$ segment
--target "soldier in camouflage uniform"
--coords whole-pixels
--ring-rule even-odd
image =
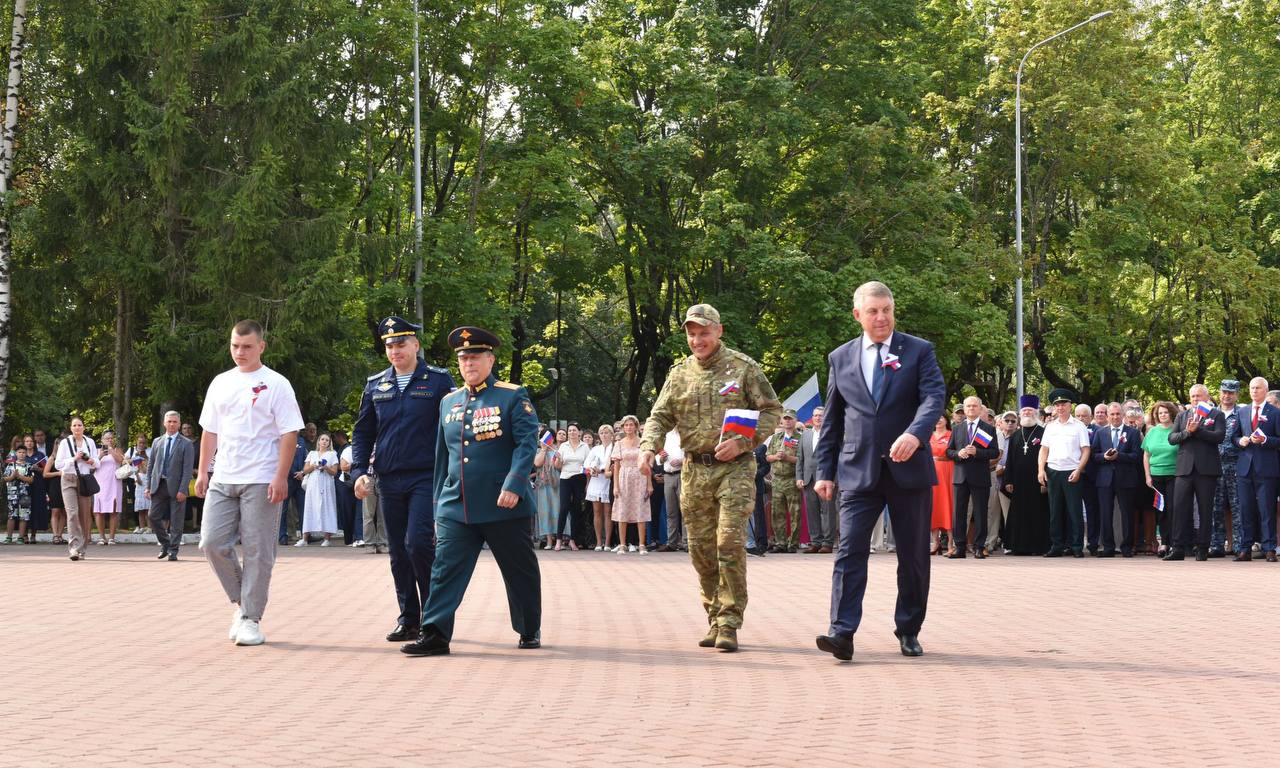
[[[701,599],[711,628],[698,645],[728,651],[738,650],[736,630],[741,627],[747,599],[745,536],[746,521],[753,509],[755,492],[753,450],[774,430],[783,409],[773,389],[756,361],[721,344],[723,329],[717,309],[703,303],[689,308],[683,325],[692,355],[673,366],[644,427],[638,466],[648,475],[655,452],[671,429],[677,430],[686,456],[681,478],[680,504],[685,520],[690,557],[700,579]],[[752,438],[721,433],[727,409],[759,410],[757,430]]]
[[[1237,462],[1240,449],[1231,436],[1238,433],[1238,414],[1236,410],[1240,385],[1239,380],[1225,379],[1220,384],[1220,408],[1225,415],[1226,435],[1219,447],[1222,469],[1215,492],[1214,507],[1212,513],[1212,532],[1209,558],[1225,557],[1228,552],[1235,551],[1242,539],[1242,524],[1237,493]],[[1228,509],[1232,518],[1232,535],[1228,543],[1225,528],[1225,516]]]
[[[772,503],[772,523],[773,539],[770,551],[795,553],[798,549],[800,504],[800,490],[794,484],[800,436],[796,429],[796,412],[791,409],[785,409],[782,419],[783,430],[772,435],[767,442],[766,459],[771,463],[773,478]]]

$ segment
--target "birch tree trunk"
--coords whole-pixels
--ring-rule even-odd
[[[27,0],[14,0],[13,26],[9,55],[9,62],[3,132],[0,136],[0,423],[3,423],[7,400],[10,365],[10,330],[12,313],[11,280],[11,266],[12,248],[10,227],[8,194],[11,186],[19,103],[18,96],[22,73],[22,59],[25,40],[25,28]]]

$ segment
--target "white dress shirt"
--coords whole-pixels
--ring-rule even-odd
[[[882,364],[884,355],[888,353],[892,340],[892,333],[883,342],[878,356],[875,347],[875,343],[865,332],[862,337],[862,355],[861,360],[864,377],[868,390],[873,392],[873,380],[875,367]]]

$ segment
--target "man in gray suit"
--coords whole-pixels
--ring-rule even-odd
[[[162,547],[158,559],[178,560],[177,554],[181,545],[184,526],[188,484],[195,462],[195,449],[191,441],[179,433],[180,415],[173,410],[165,414],[163,421],[166,433],[153,441],[149,455],[149,471],[146,495],[151,501],[150,520],[152,529]],[[162,523],[167,517],[170,523],[167,530]]]
[[[825,410],[818,406],[812,413],[812,427],[801,435],[796,472],[796,485],[802,490],[807,514],[810,545],[802,551],[806,554],[831,553],[835,544],[836,532],[836,494],[829,499],[821,499],[814,490],[817,467],[814,453]]]

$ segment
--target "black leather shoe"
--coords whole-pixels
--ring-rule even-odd
[[[1181,561],[1185,560],[1185,552],[1182,548],[1176,547],[1168,552],[1162,559],[1164,561]]]
[[[1247,562],[1252,560],[1252,555],[1248,548],[1239,552],[1234,556],[1233,561],[1238,562]]]
[[[161,551],[157,556],[158,561],[159,560],[163,560],[167,558],[168,556],[168,552],[166,551]]]
[[[1051,549],[1043,555],[1043,557],[1050,558],[1057,558],[1063,556],[1063,551],[1055,549]]]
[[[765,550],[757,547],[746,548],[746,552],[751,555],[759,557],[764,557],[766,554]]]
[[[176,552],[170,552],[168,555],[168,560],[171,562],[176,562],[178,559]]]
[[[1090,556],[1097,556],[1099,549],[1097,545],[1088,545],[1087,548]]]
[[[448,641],[434,629],[424,633],[414,642],[403,645],[400,650],[406,655],[421,656],[448,655],[450,651]]]
[[[1104,558],[1114,558],[1117,554],[1114,549],[1105,549],[1097,554],[1097,557]]]
[[[984,547],[977,549],[974,555],[976,559],[987,559],[989,555],[988,550]]]
[[[961,550],[957,550],[957,551],[949,553],[945,556],[949,559],[966,559],[966,554]]]
[[[518,649],[537,649],[541,647],[540,635],[540,631],[530,635],[521,635],[518,642]]]
[[[1215,559],[1221,558],[1225,558],[1226,552],[1221,548],[1210,548],[1208,551],[1208,557]]]
[[[405,624],[398,623],[393,631],[386,635],[387,642],[404,642],[410,640],[415,639],[419,633],[418,629]]]
[[[1209,554],[1207,548],[1200,548],[1196,550],[1195,560],[1201,562],[1209,560]]]
[[[1084,550],[1071,550],[1073,557],[1077,558],[1081,558],[1085,557]]]
[[[910,657],[917,657],[923,655],[923,650],[918,641],[917,636],[913,635],[902,635],[899,638],[902,655]]]
[[[836,658],[843,661],[851,661],[853,656],[854,648],[852,637],[848,638],[832,635],[821,635],[816,638],[817,649],[831,654]]]

